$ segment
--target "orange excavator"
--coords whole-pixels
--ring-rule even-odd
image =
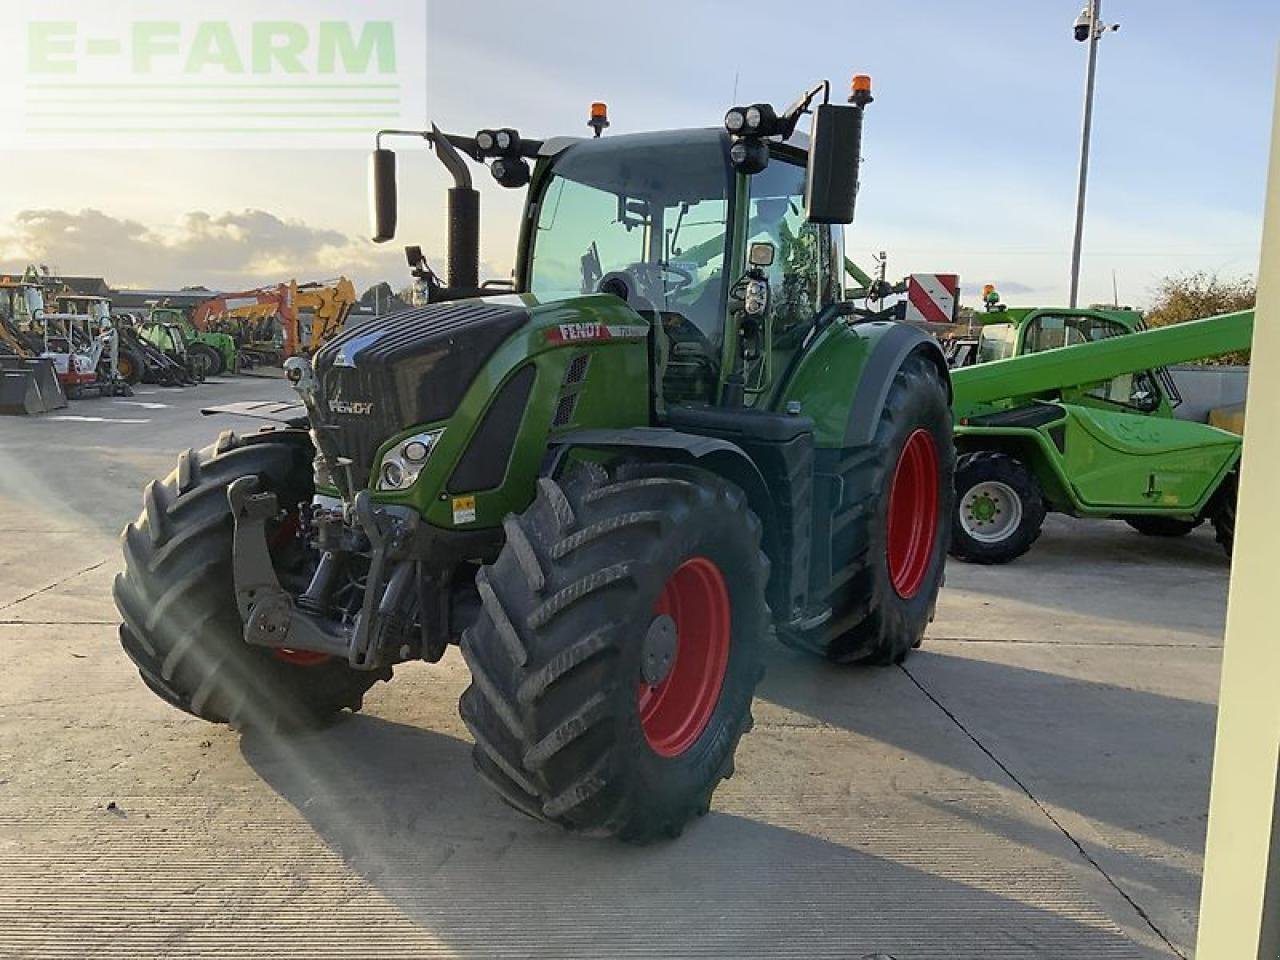
[[[243,360],[274,365],[300,353],[312,354],[325,342],[340,332],[357,298],[353,284],[345,276],[334,280],[300,285],[294,281],[239,292],[222,294],[198,305],[192,314],[192,323],[198,330],[231,334],[236,340]]]
[[[333,280],[292,286],[298,324],[297,343],[304,345],[308,355],[312,355],[326,342],[342,331],[352,308],[357,300],[355,288],[351,281],[343,276]]]
[[[223,294],[197,304],[190,319],[197,330],[229,334],[235,339],[243,366],[255,363],[277,364],[297,350],[297,316],[293,298],[293,284],[280,284]]]

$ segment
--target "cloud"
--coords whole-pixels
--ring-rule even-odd
[[[202,211],[187,212],[175,224],[155,226],[88,208],[75,212],[56,209],[29,209],[18,212],[7,230],[0,229],[0,262],[15,270],[30,262],[47,264],[68,275],[104,276],[113,286],[171,288],[199,284],[218,289],[238,289],[293,278],[301,280],[325,279],[344,273],[362,286],[387,278],[395,287],[409,281],[399,248],[376,247],[361,238],[254,208],[215,215]]]

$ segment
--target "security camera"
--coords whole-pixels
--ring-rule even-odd
[[[1074,37],[1077,42],[1084,42],[1089,39],[1090,29],[1092,22],[1090,6],[1085,6],[1075,20],[1073,29],[1074,33]]]

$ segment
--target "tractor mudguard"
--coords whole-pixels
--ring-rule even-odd
[[[865,363],[853,398],[843,444],[846,448],[868,444],[873,440],[877,423],[895,377],[908,356],[917,351],[925,353],[935,364],[951,398],[951,384],[949,371],[943,351],[935,339],[917,328],[903,324],[893,324],[879,337]]]
[[[814,422],[814,446],[820,449],[847,449],[871,444],[885,402],[897,374],[908,357],[917,351],[924,353],[936,367],[950,397],[950,380],[942,348],[928,335],[912,327],[890,321],[849,322],[836,320],[822,327],[787,373],[770,405],[773,409],[799,409]]]
[[[675,426],[690,426],[706,432],[695,433],[664,427],[640,427],[573,431],[553,439],[541,472],[550,476],[560,469],[568,453],[574,449],[660,451],[670,458],[700,465],[740,487],[763,527],[763,547],[773,567],[768,589],[770,604],[780,622],[799,622],[812,615],[809,606],[810,529],[813,489],[813,423],[807,418],[752,411],[672,410]]]
[[[616,450],[628,448],[659,450],[678,458],[698,462],[738,484],[747,495],[751,506],[768,528],[768,522],[761,511],[771,512],[772,508],[767,485],[758,467],[741,447],[726,440],[709,436],[687,433],[664,427],[630,427],[617,429],[588,429],[569,432],[549,440],[549,450],[541,471],[543,475],[554,476],[561,468],[567,455],[574,449]]]

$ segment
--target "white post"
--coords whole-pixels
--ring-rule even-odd
[[[1071,268],[1069,306],[1074,309],[1078,304],[1078,291],[1089,155],[1098,44],[1102,30],[1100,15],[1100,0],[1090,0],[1088,49],[1085,92],[1074,233]]]

